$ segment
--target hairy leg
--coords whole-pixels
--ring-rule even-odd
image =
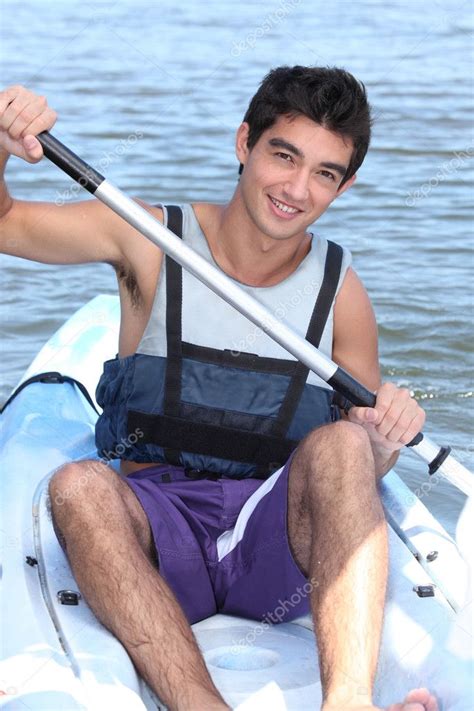
[[[350,706],[370,704],[379,648],[387,577],[387,533],[383,510],[377,493],[373,459],[368,438],[362,428],[347,422],[340,422],[313,431],[301,444],[294,457],[290,473],[288,522],[290,543],[297,562],[314,585],[311,597],[311,603],[318,644],[324,702]]]
[[[130,487],[109,467],[95,460],[68,464],[55,474],[49,484],[54,525],[62,541],[81,592],[100,621],[123,643],[139,672],[159,697],[170,709],[185,710],[224,709],[228,707],[213,684],[187,619],[171,590],[157,570],[151,531],[143,509]]]
[[[289,481],[288,506],[288,524],[290,545],[297,563],[312,583],[311,604],[318,645],[323,696],[323,711],[350,710],[368,711],[375,708],[372,703],[372,690],[376,670],[382,626],[386,587],[388,550],[386,522],[377,489],[373,458],[368,438],[363,428],[348,422],[340,422],[316,429],[300,444],[292,462]],[[387,711],[438,711],[436,700],[425,688],[409,692],[404,702],[390,706]]]

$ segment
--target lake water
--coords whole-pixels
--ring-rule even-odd
[[[459,460],[473,469],[473,385],[472,378],[473,256],[472,189],[473,123],[472,5],[464,0],[344,2],[329,3],[292,0],[276,2],[146,2],[140,0],[113,2],[2,0],[2,85],[22,83],[45,95],[60,116],[54,133],[123,189],[148,201],[227,201],[236,184],[237,165],[233,150],[234,133],[258,84],[270,68],[282,64],[343,65],[366,84],[376,119],[372,146],[355,185],[320,220],[315,230],[346,245],[353,252],[354,264],[372,298],[379,324],[383,377],[413,389],[428,412],[426,430],[437,442],[450,444]],[[113,270],[103,265],[61,267],[36,264],[2,256],[1,292],[2,355],[0,400],[4,400],[42,344],[80,306],[99,292],[115,293]],[[9,185],[16,198],[37,200],[82,199],[72,182],[45,160],[34,167],[12,158],[8,170]],[[444,480],[423,497],[426,503],[452,532],[464,497]],[[404,452],[397,469],[414,490],[427,480],[426,467],[412,454]]]

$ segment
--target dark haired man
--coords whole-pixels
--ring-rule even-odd
[[[364,89],[350,74],[339,69],[281,67],[269,73],[250,105],[235,141],[242,179],[226,205],[198,204],[147,209],[294,327],[377,394],[375,409],[352,408],[342,419],[325,384],[296,364],[264,334],[252,331],[249,324],[98,201],[60,206],[12,200],[3,182],[0,195],[0,244],[3,252],[48,263],[108,262],[116,269],[122,309],[118,359],[106,363],[96,396],[103,408],[96,434],[99,455],[112,451],[129,436],[129,446],[120,449],[122,477],[101,461],[68,464],[52,477],[50,492],[55,525],[81,590],[99,619],[121,640],[143,677],[171,709],[210,709],[227,708],[209,676],[189,624],[218,611],[261,619],[299,588],[312,591],[286,610],[288,620],[312,609],[317,637],[325,709],[373,708],[371,695],[379,648],[387,570],[386,524],[377,491],[377,480],[393,466],[400,448],[422,428],[425,414],[406,390],[380,383],[375,320],[367,294],[351,267],[348,253],[307,229],[353,183],[370,141],[370,115]],[[35,134],[54,125],[56,117],[43,99],[16,85],[0,94],[0,140],[2,165],[11,152],[33,163],[43,156]],[[436,702],[426,690],[417,690],[391,709],[436,711]],[[72,499],[64,496],[86,467],[96,472]],[[198,319],[195,303],[205,317]]]

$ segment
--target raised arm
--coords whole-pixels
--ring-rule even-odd
[[[0,251],[12,255],[50,264],[64,264],[94,262],[106,262],[118,267],[129,263],[138,246],[142,241],[137,232],[104,205],[95,200],[63,204],[16,200],[9,194],[4,177],[5,166],[10,155],[15,155],[30,163],[38,162],[43,156],[42,148],[35,136],[42,131],[51,129],[56,120],[56,113],[48,107],[46,99],[20,86],[13,86],[0,93]],[[156,216],[160,217],[161,211],[156,210]]]

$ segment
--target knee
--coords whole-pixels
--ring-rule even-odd
[[[338,480],[350,479],[353,484],[359,484],[366,480],[375,480],[374,462],[370,440],[365,430],[359,425],[346,421],[341,420],[318,428],[307,435],[298,448],[297,457],[297,468],[306,474],[305,479],[311,486],[321,487],[326,480],[333,487]]]
[[[54,516],[61,509],[78,508],[80,502],[86,498],[90,501],[97,495],[102,496],[107,485],[103,470],[108,470],[110,480],[110,468],[100,462],[92,460],[83,460],[85,461],[67,463],[55,472],[49,483],[49,492],[52,512]]]
[[[322,449],[326,452],[331,452],[336,456],[342,456],[347,453],[361,452],[366,453],[371,452],[370,440],[367,433],[364,428],[357,424],[343,420],[323,426],[314,430],[308,434],[302,444],[308,452],[319,454]]]

